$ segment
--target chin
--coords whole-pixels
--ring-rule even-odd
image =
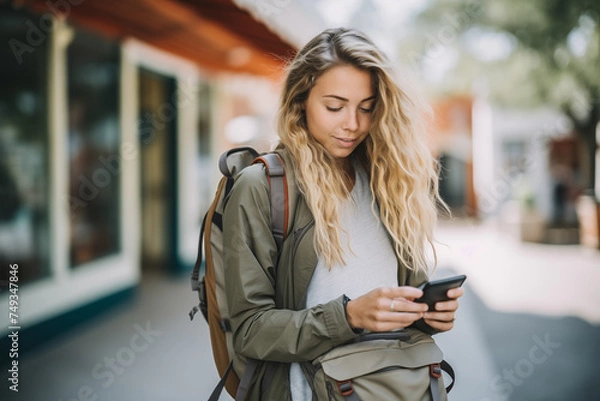
[[[350,156],[354,150],[355,149],[347,150],[343,150],[337,149],[333,152],[329,152],[333,157],[342,159]]]

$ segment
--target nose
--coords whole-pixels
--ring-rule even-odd
[[[357,112],[349,109],[346,118],[346,122],[345,120],[343,129],[350,131],[355,131],[359,128],[358,114]]]

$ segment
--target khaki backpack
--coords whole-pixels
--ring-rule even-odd
[[[208,323],[214,360],[221,379],[210,397],[209,401],[218,400],[224,386],[232,397],[240,401],[244,400],[251,379],[257,365],[257,361],[245,359],[234,352],[231,328],[228,318],[228,310],[225,294],[223,255],[223,236],[222,217],[227,204],[228,196],[240,171],[252,164],[261,163],[265,166],[270,187],[272,231],[279,251],[288,230],[288,190],[282,158],[275,153],[260,154],[250,147],[233,148],[221,155],[219,161],[219,168],[223,176],[219,182],[214,200],[204,217],[200,234],[197,259],[191,277],[192,290],[198,292],[199,304],[188,313],[192,320],[199,309]],[[205,256],[205,275],[199,280],[204,250]],[[241,378],[235,372],[244,372]]]
[[[446,401],[448,393],[454,384],[455,374],[450,365],[443,359],[443,355],[431,336],[417,329],[408,328],[400,331],[379,333],[368,333],[357,338],[353,343],[336,347],[313,361],[314,373],[313,388],[318,400],[341,401],[384,401],[391,400],[414,401]],[[441,371],[445,371],[452,379],[452,383],[445,389]]]

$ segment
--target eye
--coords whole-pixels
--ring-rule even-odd
[[[375,102],[371,102],[366,102],[365,103],[360,105],[359,107],[359,111],[366,114],[374,112],[373,111],[375,106]]]
[[[342,107],[335,108],[333,107],[326,106],[327,110],[331,111],[332,112],[336,112],[340,111]]]

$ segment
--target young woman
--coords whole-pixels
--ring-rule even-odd
[[[290,200],[290,230],[280,251],[271,234],[269,186],[263,165],[256,165],[243,170],[232,191],[224,217],[224,247],[226,290],[235,349],[238,354],[261,361],[251,383],[248,400],[311,400],[311,361],[331,349],[352,340],[362,330],[377,332],[401,329],[419,323],[422,330],[430,332],[448,331],[452,328],[462,289],[449,290],[450,301],[438,303],[434,312],[427,312],[426,305],[412,302],[423,294],[416,287],[427,279],[426,251],[431,244],[439,204],[436,163],[423,143],[424,123],[424,104],[395,78],[388,60],[372,42],[359,32],[345,29],[332,29],[319,34],[296,55],[289,68],[283,91],[278,120],[279,152],[284,161],[289,187],[297,188],[298,197]]]

